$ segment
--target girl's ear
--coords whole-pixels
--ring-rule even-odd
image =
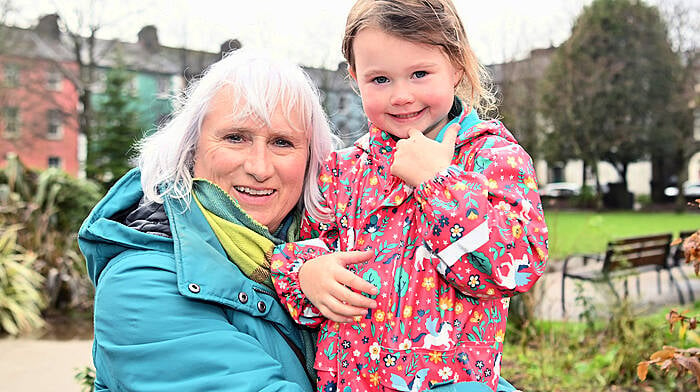
[[[347,68],[348,72],[348,73],[352,78],[356,83],[357,81],[357,80],[355,72],[353,68],[353,67],[348,64]]]
[[[463,76],[464,78],[464,73],[462,69],[456,68],[453,76],[453,86],[456,90],[457,86],[461,83]]]

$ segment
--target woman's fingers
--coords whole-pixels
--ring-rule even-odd
[[[336,280],[340,283],[348,287],[354,291],[359,292],[363,292],[373,296],[378,294],[377,288],[372,284],[363,279],[352,272],[348,270],[338,271],[336,276]]]
[[[357,316],[362,316],[367,313],[367,309],[353,306],[342,302],[337,299],[329,296],[324,303],[319,309],[325,317],[337,322],[349,322],[353,321],[353,318]]]
[[[347,269],[347,266],[372,260],[375,254],[371,249],[367,251],[357,251],[337,252],[329,254],[307,261],[299,271],[299,277],[302,290],[310,301],[320,310],[324,317],[337,322],[351,322],[353,317],[366,314],[368,308],[376,308],[376,301],[360,294],[377,295],[378,291],[376,287]]]
[[[345,269],[339,272],[336,278],[337,281],[359,292],[364,292],[370,295],[375,295],[378,293],[376,287],[348,270]],[[339,261],[345,266],[351,265],[372,260],[374,257],[374,251],[370,249],[363,251],[356,251],[340,252]]]
[[[365,309],[370,308],[374,308],[377,306],[375,301],[372,299],[362,295],[359,293],[352,290],[341,283],[331,288],[330,293],[333,297],[342,302],[352,306]],[[373,286],[370,284],[371,287],[375,287]]]
[[[374,251],[371,249],[361,251],[350,251],[336,252],[338,259],[342,265],[346,266],[372,260],[374,257]]]

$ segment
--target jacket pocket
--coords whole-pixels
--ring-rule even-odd
[[[402,350],[382,349],[380,357],[379,381],[386,391],[414,390],[419,391],[427,390],[448,384],[469,381],[485,381],[484,369],[493,367],[493,363],[484,363],[484,358],[491,358],[490,355],[480,355],[489,351],[488,345],[481,342],[465,342],[461,345],[448,350],[434,350],[421,348]],[[487,371],[488,375],[491,376],[491,371]]]

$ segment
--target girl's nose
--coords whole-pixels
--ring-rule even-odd
[[[392,94],[390,101],[391,105],[397,106],[406,105],[414,102],[414,98],[412,93],[408,89],[404,88],[395,89],[395,90]]]

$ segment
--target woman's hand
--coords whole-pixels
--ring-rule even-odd
[[[375,308],[377,303],[373,300],[358,293],[363,292],[369,295],[375,295],[379,292],[376,287],[348,270],[345,266],[370,260],[374,255],[373,250],[363,251],[336,252],[317,257],[305,262],[299,271],[299,280],[301,289],[308,299],[320,310],[324,317],[337,322],[348,322],[353,321],[353,317],[366,314],[368,308]]]
[[[409,185],[416,187],[425,181],[432,179],[436,174],[450,165],[454,154],[456,137],[461,127],[456,123],[449,126],[445,131],[442,142],[438,142],[427,137],[418,130],[414,129],[409,130],[409,138],[397,141],[396,150],[391,168],[391,174],[400,178]]]

